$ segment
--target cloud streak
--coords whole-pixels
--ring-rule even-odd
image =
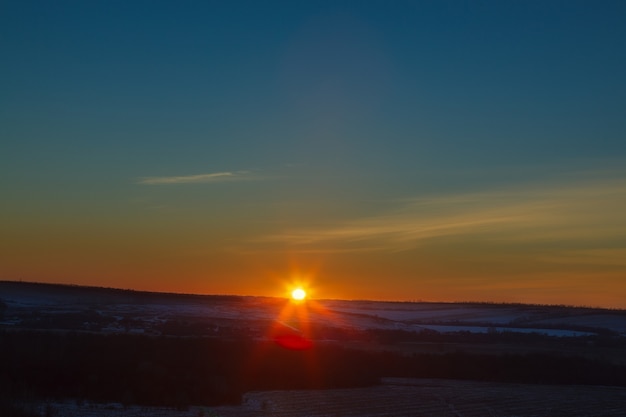
[[[235,172],[222,172],[201,174],[184,176],[154,177],[144,177],[137,180],[137,184],[148,185],[163,185],[182,184],[205,183],[212,183],[236,181],[243,181],[257,179],[247,171],[237,171]]]
[[[407,201],[395,209],[378,215],[324,227],[310,228],[296,228],[262,238],[258,243],[273,244],[285,244],[305,250],[345,251],[347,247],[355,251],[379,250],[383,248],[393,251],[410,249],[434,238],[452,238],[484,242],[488,240],[508,244],[540,244],[548,242],[588,243],[626,239],[626,180],[535,187],[531,188],[419,198]]]

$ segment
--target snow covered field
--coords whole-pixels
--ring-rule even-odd
[[[300,417],[354,416],[365,417],[400,416],[458,416],[475,417],[482,416],[505,417],[557,416],[580,417],[584,416],[613,417],[626,415],[626,389],[615,387],[565,386],[529,385],[443,380],[388,378],[382,385],[364,388],[322,390],[301,390],[252,392],[245,395],[241,406],[215,407],[192,407],[183,411],[159,407],[122,406],[118,404],[77,405],[73,403],[55,403],[48,405],[55,415],[67,417]]]
[[[247,328],[250,332],[259,332],[271,322],[276,321],[289,304],[287,300],[258,297],[206,296],[149,293],[97,288],[9,282],[0,282],[0,300],[5,306],[4,316],[0,320],[4,327],[22,326],[32,328],[62,324],[66,329],[75,330],[161,334],[169,324],[184,328],[193,328],[195,332],[216,332],[227,327]],[[301,307],[307,313],[298,318],[319,325],[359,330],[370,329],[404,330],[418,332],[426,330],[443,333],[460,332],[478,333],[499,332],[538,333],[556,336],[585,336],[606,330],[626,337],[626,311],[552,306],[466,303],[419,303],[329,300],[314,300]]]
[[[363,301],[315,300],[296,305],[287,300],[260,297],[204,296],[149,293],[109,289],[7,282],[0,282],[0,330],[27,329],[80,332],[177,336],[202,336],[251,339],[268,342],[267,331],[280,322],[287,328],[315,328],[321,336],[315,340],[318,346],[366,350],[417,354],[477,353],[487,355],[520,354],[544,352],[609,361],[614,365],[624,364],[623,340],[614,336],[626,337],[626,311],[535,305],[466,303],[406,303]],[[247,392],[240,406],[220,407],[189,407],[182,410],[111,403],[95,404],[73,401],[39,404],[50,409],[53,415],[68,417],[226,417],[279,416],[283,417],[345,415],[365,416],[402,415],[482,416],[585,415],[603,416],[624,415],[624,388],[535,386],[451,381],[402,381],[394,380],[374,387],[349,389]],[[561,337],[583,337],[597,334],[610,336],[607,340],[620,340],[617,347],[595,345],[594,339],[561,339]],[[528,338],[527,345],[509,341],[508,333],[536,333],[555,337]],[[370,335],[410,337],[389,342]],[[496,339],[474,335],[497,334]],[[515,335],[514,340],[527,340],[526,336]],[[48,413],[41,407],[41,416]]]

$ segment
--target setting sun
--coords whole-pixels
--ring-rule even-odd
[[[301,288],[296,288],[291,292],[291,296],[293,300],[300,301],[304,300],[306,297],[306,291]]]

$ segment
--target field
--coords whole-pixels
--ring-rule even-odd
[[[364,416],[483,416],[492,417],[551,416],[626,416],[626,311],[579,307],[472,303],[407,303],[329,300],[314,300],[297,306],[284,299],[254,297],[163,294],[108,289],[0,281],[0,415],[7,410],[21,417],[131,417]]]
[[[119,404],[112,404],[96,406],[57,403],[53,405],[58,415],[69,417],[288,417],[329,417],[333,416],[376,417],[388,416],[401,417],[552,417],[623,417],[626,413],[626,388],[578,386],[556,386],[488,383],[446,380],[390,379],[379,386],[351,389],[252,392],[245,395],[241,406],[219,407],[192,407],[185,412],[164,408],[134,407],[123,407]]]
[[[174,331],[184,335],[204,335],[245,328],[252,334],[262,331],[268,323],[277,320],[286,305],[287,300],[271,298],[228,296],[205,296],[151,293],[99,288],[38,284],[0,281],[0,295],[4,316],[0,323],[6,327],[48,328],[116,333],[125,332],[159,335]],[[331,327],[347,330],[399,330],[415,333],[431,331],[442,334],[463,332],[477,334],[500,332],[538,334],[559,337],[584,337],[608,332],[626,337],[626,311],[595,308],[509,304],[346,301],[342,300],[314,300],[306,307],[306,317],[299,316],[297,325],[310,324],[316,327]]]

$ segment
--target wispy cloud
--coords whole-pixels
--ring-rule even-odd
[[[193,183],[210,183],[234,181],[239,181],[259,179],[247,171],[237,171],[235,172],[221,172],[181,176],[157,177],[144,177],[137,180],[137,184],[152,185],[186,184]]]
[[[605,268],[611,268],[616,267],[622,269],[626,266],[626,248],[609,248],[589,249],[565,251],[560,251],[550,255],[545,260],[549,262],[568,264],[603,266]]]
[[[296,228],[262,238],[258,243],[273,244],[286,244],[306,251],[325,249],[329,252],[350,250],[357,251],[386,249],[391,250],[403,250],[412,248],[429,239],[440,238],[458,238],[482,241],[488,240],[501,242],[505,244],[520,244],[554,242],[585,243],[626,238],[626,180],[532,187],[477,193],[438,196],[405,201],[395,209],[377,215],[323,227],[309,228]]]

